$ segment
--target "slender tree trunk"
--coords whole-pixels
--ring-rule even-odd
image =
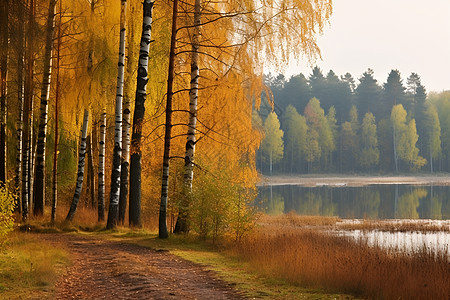
[[[110,229],[115,227],[118,221],[120,190],[120,183],[121,161],[122,150],[121,146],[122,142],[122,137],[121,133],[122,129],[122,106],[123,94],[125,51],[125,35],[126,31],[125,26],[126,22],[126,0],[121,0],[120,28],[119,59],[118,66],[118,71],[116,95],[115,106],[115,136],[113,156],[113,162],[111,180],[111,185],[109,209],[108,213],[107,228]]]
[[[396,173],[398,173],[398,159],[397,152],[396,129],[394,125],[393,130],[393,153],[394,157],[395,169]]]
[[[98,222],[104,221],[105,202],[104,198],[105,190],[105,150],[106,128],[106,113],[104,110],[100,119],[100,127],[99,150],[99,159],[98,182]]]
[[[24,88],[24,113],[23,141],[22,148],[23,146],[22,167],[22,218],[24,221],[28,219],[29,212],[30,192],[31,187],[30,184],[30,161],[31,159],[30,154],[32,146],[32,141],[33,113],[32,115],[33,108],[34,86],[33,82],[34,78],[34,50],[32,37],[34,37],[32,33],[33,29],[35,9],[35,4],[34,0],[30,0],[28,12],[29,12],[27,30],[26,53],[26,57],[27,69]]]
[[[15,176],[14,183],[16,192],[18,196],[18,202],[16,206],[16,210],[20,213],[22,212],[21,202],[22,196],[21,180],[22,170],[23,130],[24,96],[24,35],[24,7],[22,3],[19,3],[18,19],[17,54],[17,66],[18,106],[17,129],[16,159]]]
[[[141,226],[141,154],[141,143],[143,120],[145,113],[146,87],[148,80],[148,63],[149,47],[151,39],[152,19],[152,14],[154,2],[148,0],[143,1],[143,23],[141,36],[139,57],[137,77],[137,83],[135,99],[135,105],[133,118],[131,146],[130,173],[129,218],[129,226]]]
[[[8,22],[9,8],[9,0],[1,0],[0,19],[0,29],[1,27],[0,36],[1,43],[0,74],[1,72],[0,78],[1,82],[0,95],[0,116],[1,114],[0,123],[0,184],[6,184],[7,176],[7,170],[6,133],[6,119],[7,110],[6,112],[7,92],[7,82],[8,60],[9,36],[9,26]]]
[[[172,123],[172,108],[173,88],[174,66],[174,61],[175,55],[177,22],[178,6],[178,0],[174,0],[173,7],[171,42],[169,58],[168,78],[167,85],[166,119],[165,124],[164,154],[163,159],[162,181],[160,209],[159,216],[159,238],[168,238],[167,221],[167,210],[168,194],[169,178],[170,156],[171,135]]]
[[[72,221],[75,215],[82,190],[84,173],[85,165],[86,141],[87,137],[87,133],[89,114],[87,110],[84,111],[83,125],[81,135],[81,139],[79,153],[78,164],[77,181],[74,196],[71,204],[70,209],[66,218],[66,221]]]
[[[127,70],[125,75],[124,92],[124,98],[122,128],[122,151],[120,188],[119,209],[119,222],[124,226],[127,203],[128,201],[129,185],[130,154],[130,137],[131,117],[130,102],[132,74],[133,74],[133,68],[135,65],[135,50],[133,45],[134,37],[134,26],[135,22],[134,18],[130,18],[128,27],[129,29]],[[134,8],[131,13],[134,14]]]
[[[49,0],[49,8],[46,29],[46,41],[44,57],[44,62],[43,77],[41,89],[40,109],[39,129],[36,156],[36,166],[34,184],[34,215],[42,215],[44,211],[45,197],[45,161],[46,139],[47,131],[48,109],[48,103],[50,87],[52,64],[52,59],[53,39],[55,24],[55,14],[56,0]]]
[[[189,217],[190,195],[192,191],[193,171],[196,139],[195,135],[196,131],[198,90],[199,72],[199,67],[198,63],[200,42],[199,44],[201,20],[201,0],[195,0],[194,11],[194,25],[192,41],[191,64],[191,78],[189,96],[190,100],[189,111],[189,118],[187,134],[187,140],[185,148],[184,181],[185,194],[182,198],[177,221],[175,226],[174,233],[185,233],[189,231]]]
[[[130,33],[131,33],[128,39],[128,50],[127,71],[125,75],[124,90],[124,96],[122,120],[122,150],[121,165],[120,186],[119,209],[119,220],[120,224],[124,225],[127,204],[128,196],[128,189],[130,156],[130,121],[131,117],[130,104],[130,90],[131,77],[134,60],[134,50],[131,42],[134,40],[134,31],[131,23]],[[133,22],[134,18],[131,18],[131,22]]]
[[[61,35],[62,11],[62,0],[59,0],[59,16],[58,29],[57,52],[57,63],[56,68],[57,72],[56,77],[56,84],[55,107],[55,133],[54,142],[53,165],[53,177],[52,181],[53,185],[52,194],[52,201],[51,222],[54,222],[56,217],[57,195],[57,191],[58,183],[57,179],[58,163],[58,154],[59,132],[59,110],[58,104],[60,96],[60,57]]]
[[[95,179],[94,170],[93,149],[93,134],[89,134],[87,142],[88,142],[87,152],[88,162],[88,169],[89,179],[87,183],[89,186],[89,193],[87,193],[87,194],[89,198],[88,204],[90,204],[92,208],[93,206],[94,208],[95,190]]]

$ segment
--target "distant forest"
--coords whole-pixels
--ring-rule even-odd
[[[373,71],[369,69],[357,80],[349,73],[339,77],[331,69],[325,76],[320,68],[314,67],[309,77],[299,74],[287,79],[281,74],[276,77],[270,74],[265,76],[265,83],[269,89],[263,96],[261,106],[253,111],[253,124],[265,135],[257,154],[257,167],[262,174],[285,173],[319,173],[330,172],[343,173],[442,172],[450,172],[450,91],[428,94],[418,74],[412,72],[404,83],[399,70],[391,70],[385,83],[381,84],[375,79]]]

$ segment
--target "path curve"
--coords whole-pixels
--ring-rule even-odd
[[[125,243],[67,234],[46,234],[41,237],[51,243],[63,245],[70,253],[72,260],[72,265],[68,267],[64,275],[59,278],[56,284],[56,299],[244,299],[241,295],[228,284],[216,278],[214,272],[206,270],[199,265],[185,260],[171,254],[167,251],[159,251],[132,244]]]

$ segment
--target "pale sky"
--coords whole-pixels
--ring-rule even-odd
[[[379,0],[375,1],[363,0],[333,0],[333,13],[330,21],[330,25],[325,27],[323,35],[318,38],[318,42],[322,55],[322,61],[318,60],[315,64],[320,67],[325,75],[331,69],[339,76],[350,72],[359,84],[358,78],[369,68],[373,69],[379,84],[384,83],[391,69],[398,69],[401,73],[404,84],[406,85],[406,78],[413,72],[418,73],[428,92],[450,90],[450,0]],[[291,62],[285,73],[288,78],[294,74],[303,73],[307,78],[311,72],[311,67],[305,62]]]

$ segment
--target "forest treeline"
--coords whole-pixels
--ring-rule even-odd
[[[351,74],[347,73],[339,77],[331,69],[325,76],[320,68],[314,67],[308,78],[303,73],[287,79],[281,74],[277,76],[267,75],[265,81],[272,93],[266,93],[260,110],[253,110],[253,121],[266,134],[257,153],[257,166],[263,174],[287,173],[335,172],[339,173],[358,172],[364,173],[383,172],[450,172],[450,125],[448,118],[450,111],[450,92],[432,93],[428,94],[418,74],[412,73],[404,81],[399,70],[391,70],[384,84],[379,84],[375,78],[373,70],[369,69],[361,75],[357,82]]]
[[[57,0],[2,0],[0,10],[1,46],[1,88],[0,181],[16,194],[15,208],[25,222],[34,216],[48,216],[52,221],[75,220],[78,205],[98,209],[98,222],[104,222],[107,214],[107,228],[113,228],[128,221],[130,226],[140,226],[159,218],[159,237],[167,237],[169,231],[187,232],[191,229],[204,237],[229,233],[239,237],[251,221],[251,208],[245,205],[253,200],[255,184],[258,178],[254,156],[262,136],[252,121],[252,108],[260,105],[264,64],[282,65],[292,57],[304,56],[312,59],[320,54],[315,38],[328,22],[332,9],[330,0],[310,1],[226,1],[214,2],[199,0],[186,1],[90,0],[71,1]]]

